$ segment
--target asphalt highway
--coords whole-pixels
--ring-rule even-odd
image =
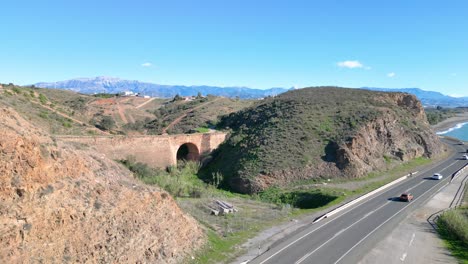
[[[462,151],[466,151],[466,147],[449,142],[456,149],[455,153],[442,162],[428,168],[397,184],[370,197],[365,201],[352,206],[330,217],[313,224],[297,232],[277,243],[267,251],[250,262],[258,264],[269,263],[289,264],[296,263],[317,263],[321,264],[332,263],[357,263],[378,242],[391,232],[393,228],[411,212],[423,204],[433,195],[445,185],[449,183],[452,174],[464,166],[468,161],[460,159]],[[415,196],[412,202],[402,202],[397,199],[404,192],[410,192]],[[445,177],[441,180],[433,180],[429,178],[435,173],[440,173]]]

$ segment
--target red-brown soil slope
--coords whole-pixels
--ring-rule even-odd
[[[130,172],[99,154],[71,146],[54,139],[34,127],[11,109],[0,106],[0,263],[55,263],[70,262],[89,263],[175,263],[180,262],[205,242],[205,236],[195,220],[183,213],[170,196],[162,190],[144,185],[134,179]]]

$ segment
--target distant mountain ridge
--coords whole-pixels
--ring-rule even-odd
[[[200,92],[203,95],[211,94],[211,95],[228,97],[232,98],[237,97],[244,99],[254,99],[263,98],[269,96],[275,96],[293,89],[281,88],[257,89],[246,87],[225,87],[202,85],[198,86],[172,85],[164,85],[145,82],[141,82],[136,80],[128,80],[112,77],[99,76],[92,78],[78,78],[64,81],[52,82],[41,82],[34,84],[36,87],[64,89],[86,94],[103,93],[117,93],[125,91],[131,91],[155,97],[170,98],[176,95],[185,96],[191,96],[196,95]],[[389,88],[361,87],[361,89],[376,91],[395,92],[403,92],[415,95],[422,103],[424,107],[434,107],[438,106],[447,107],[468,107],[468,97],[452,97],[439,92],[427,91],[417,88]]]
[[[468,106],[468,97],[453,97],[446,95],[439,92],[430,91],[426,91],[418,88],[387,88],[365,87],[360,88],[363,89],[375,91],[394,92],[403,92],[415,95],[422,103],[426,107],[434,107],[438,106],[447,107],[464,107]]]
[[[211,94],[212,95],[228,97],[238,97],[244,99],[252,99],[270,96],[275,96],[289,90],[284,88],[258,89],[254,89],[246,87],[231,87],[203,86],[166,85],[163,85],[132,80],[125,80],[117,78],[100,76],[93,78],[79,78],[70,80],[54,82],[42,82],[34,84],[36,87],[64,89],[86,94],[103,93],[117,93],[125,91],[131,91],[155,97],[171,98],[177,94],[183,96],[190,96],[195,95],[199,92],[203,95]]]

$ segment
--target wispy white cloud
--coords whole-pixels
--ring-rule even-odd
[[[454,77],[457,76],[457,73],[451,73],[450,75]]]
[[[363,64],[356,60],[350,60],[346,61],[342,61],[337,63],[338,67],[353,69],[356,68],[365,68],[367,69],[369,67],[365,67]]]
[[[388,77],[392,78],[396,76],[397,75],[393,72],[391,72],[387,74],[387,78]]]
[[[152,63],[148,62],[146,62],[140,65],[143,67],[151,67],[152,65]]]

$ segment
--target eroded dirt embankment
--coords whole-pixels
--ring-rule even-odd
[[[78,149],[56,140],[34,127],[10,108],[0,107],[0,263],[42,262],[47,263],[67,262],[130,263],[179,263],[205,242],[205,235],[194,219],[183,213],[171,197],[165,192],[157,188],[143,185],[136,181],[128,171],[112,161],[90,150]]]

